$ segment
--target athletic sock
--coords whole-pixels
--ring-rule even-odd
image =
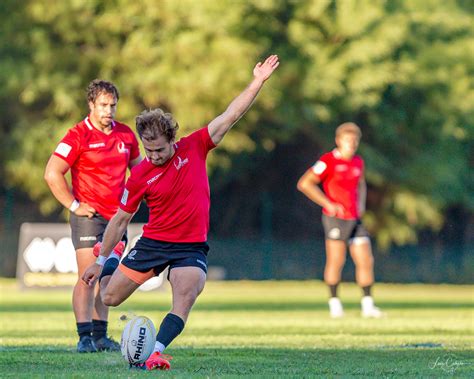
[[[330,292],[330,296],[331,298],[336,297],[337,297],[337,291],[339,283],[338,283],[334,285],[328,285]]]
[[[97,320],[93,319],[92,322],[93,329],[92,332],[92,336],[94,340],[97,340],[103,337],[106,337],[107,331],[108,322],[103,320]]]
[[[117,268],[119,264],[119,260],[114,258],[115,259],[110,259],[110,256],[106,261],[104,265],[103,269],[99,278],[99,281],[101,281],[103,277],[110,275],[112,275]]]
[[[153,352],[157,352],[161,353],[165,350],[166,346],[164,346],[161,342],[157,341],[156,340]]]
[[[93,330],[93,326],[92,322],[82,322],[80,323],[76,323],[77,327],[77,332],[79,337],[82,338],[86,336],[91,336],[91,334]]]
[[[365,296],[371,296],[371,288],[372,286],[370,285],[368,286],[362,287],[364,297]]]
[[[108,260],[113,259],[117,259],[119,262],[120,260],[121,255],[118,255],[115,251],[114,249],[107,259]]]
[[[184,328],[185,323],[180,317],[172,313],[168,313],[163,320],[156,338],[155,350],[153,351],[158,351],[162,352],[181,332]]]

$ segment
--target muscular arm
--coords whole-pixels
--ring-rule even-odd
[[[258,94],[264,83],[268,79],[279,64],[278,58],[276,55],[272,55],[267,58],[263,64],[259,62],[255,67],[253,71],[254,78],[244,91],[239,94],[230,104],[227,108],[225,112],[218,116],[208,124],[209,133],[213,143],[217,145],[231,128],[246,112],[250,107]]]
[[[64,207],[69,209],[75,199],[74,198],[70,190],[65,177],[70,168],[69,164],[60,158],[52,154],[47,164],[45,171],[44,178],[54,196]],[[86,203],[80,203],[79,208],[74,213],[79,216],[85,216],[92,217],[95,213],[95,209],[91,207]]]
[[[107,225],[101,247],[100,256],[107,257],[109,256],[113,249],[122,237],[133,215],[124,211],[119,208],[117,212]],[[89,286],[93,286],[100,275],[102,271],[103,264],[101,265],[96,262],[89,267],[87,269],[82,276],[82,280]]]
[[[297,184],[297,189],[305,195],[311,200],[315,203],[319,205],[328,211],[331,216],[335,216],[343,212],[343,208],[341,204],[334,203],[330,201],[321,189],[319,188],[320,180],[317,176],[315,176],[311,170],[307,170],[302,176],[299,180]]]
[[[363,217],[362,216],[365,212],[366,207],[366,203],[367,187],[366,182],[364,177],[361,177],[358,184],[358,209],[359,217]]]
[[[116,245],[121,239],[127,228],[133,216],[133,214],[126,212],[119,208],[116,214],[112,218],[109,222],[104,233],[103,239],[101,247],[100,254],[101,255],[108,257],[113,249]]]

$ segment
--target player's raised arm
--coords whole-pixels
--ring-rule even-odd
[[[230,104],[224,113],[223,113],[210,122],[208,126],[210,136],[213,142],[217,145],[234,124],[243,116],[252,104],[257,95],[264,83],[272,74],[279,64],[279,60],[277,55],[270,55],[262,64],[261,62],[257,63],[253,71],[254,78],[244,91],[239,94]]]

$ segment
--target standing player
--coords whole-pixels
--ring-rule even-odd
[[[100,254],[95,264],[88,268],[83,277],[86,284],[93,285],[101,273],[103,263],[125,230],[142,199],[146,200],[150,211],[149,222],[143,227],[143,235],[113,274],[105,290],[101,291],[104,304],[116,306],[122,303],[143,283],[150,278],[160,274],[168,265],[170,269],[168,277],[171,285],[173,298],[171,311],[163,319],[158,332],[154,351],[142,367],[148,369],[170,369],[168,358],[160,353],[181,333],[195,300],[204,288],[207,269],[207,236],[209,225],[210,191],[206,168],[207,153],[216,146],[230,129],[245,113],[251,105],[265,82],[279,65],[278,57],[272,54],[263,64],[259,62],[253,70],[254,78],[244,91],[233,100],[225,111],[207,125],[175,143],[175,137],[178,125],[171,115],[159,109],[145,111],[136,118],[137,130],[146,152],[146,159],[133,169],[122,198],[119,210],[110,222],[106,230]]]
[[[315,203],[323,207],[323,213],[322,220],[325,233],[326,255],[326,264],[324,274],[324,279],[330,290],[329,304],[331,317],[338,318],[344,315],[343,308],[340,300],[337,296],[337,289],[341,279],[341,274],[346,258],[346,246],[349,246],[350,253],[356,268],[356,281],[363,291],[364,295],[361,302],[363,317],[372,317],[377,318],[382,316],[380,309],[374,306],[374,302],[371,294],[371,288],[374,282],[373,259],[369,235],[363,226],[360,219],[365,210],[366,192],[366,185],[364,177],[364,162],[360,156],[355,155],[362,135],[359,127],[353,123],[344,123],[337,128],[335,141],[337,147],[332,151],[323,155],[298,181],[297,188]],[[318,187],[322,182],[323,190]]]
[[[99,294],[94,298],[94,287],[88,286],[80,279],[88,266],[94,262],[93,247],[102,237],[108,222],[117,210],[124,186],[127,167],[131,168],[141,161],[138,142],[132,130],[124,124],[114,121],[119,95],[117,88],[110,82],[95,79],[87,87],[87,97],[90,113],[85,119],[70,129],[58,145],[47,164],[44,177],[53,194],[62,205],[70,210],[70,222],[78,269],[78,280],[73,291],[73,308],[76,320],[79,339],[77,346],[77,352],[115,351],[120,350],[120,345],[107,336],[108,307],[103,304]],[[126,236],[123,242],[117,244],[113,258],[119,258],[125,246]],[[64,176],[71,169],[72,188],[71,192]]]

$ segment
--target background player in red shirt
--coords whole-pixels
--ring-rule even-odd
[[[169,369],[170,365],[166,356],[160,354],[183,329],[192,306],[204,287],[207,269],[207,235],[209,224],[210,193],[206,165],[207,153],[218,144],[229,130],[247,111],[265,82],[279,65],[278,56],[272,55],[262,63],[258,62],[253,71],[254,78],[244,91],[233,100],[225,111],[206,126],[175,143],[175,137],[178,126],[171,115],[159,109],[144,112],[136,118],[137,129],[146,153],[146,159],[133,169],[122,198],[120,208],[107,227],[98,261],[87,269],[82,279],[92,286],[102,272],[102,264],[125,230],[140,202],[144,197],[150,210],[149,221],[144,228],[142,237],[123,260],[113,275],[105,290],[101,291],[104,304],[118,306],[126,299],[146,280],[161,273],[166,267],[170,267],[168,276],[172,289],[172,308],[162,321],[157,335],[154,353],[147,360],[143,368],[149,369]]]
[[[382,313],[379,308],[375,307],[371,292],[371,288],[374,282],[373,259],[369,235],[363,226],[360,219],[365,210],[366,192],[366,185],[364,177],[364,163],[361,157],[356,154],[361,136],[360,128],[354,123],[345,123],[336,128],[336,149],[323,155],[298,181],[297,188],[315,203],[323,207],[323,214],[322,219],[325,232],[326,256],[326,264],[324,274],[324,279],[330,290],[329,304],[331,317],[338,318],[344,315],[343,308],[340,300],[337,296],[337,288],[341,280],[341,274],[346,258],[346,250],[347,244],[356,269],[356,281],[362,289],[364,294],[361,303],[363,317],[381,317]],[[318,187],[322,183],[323,191]]]
[[[87,97],[90,113],[86,118],[68,131],[48,161],[45,172],[45,178],[53,194],[59,202],[71,211],[70,220],[73,244],[75,249],[78,268],[78,279],[73,292],[73,308],[77,324],[77,330],[80,338],[77,347],[78,352],[93,352],[105,350],[120,350],[119,344],[107,337],[108,307],[103,304],[99,295],[94,298],[94,287],[88,286],[80,279],[86,268],[94,262],[93,247],[102,237],[108,222],[117,210],[125,183],[126,170],[139,163],[141,159],[137,140],[132,130],[124,124],[114,121],[119,95],[117,88],[110,82],[95,79],[87,87]],[[72,193],[64,176],[71,169]],[[127,237],[117,248],[123,250]],[[118,250],[114,258],[121,254]]]

